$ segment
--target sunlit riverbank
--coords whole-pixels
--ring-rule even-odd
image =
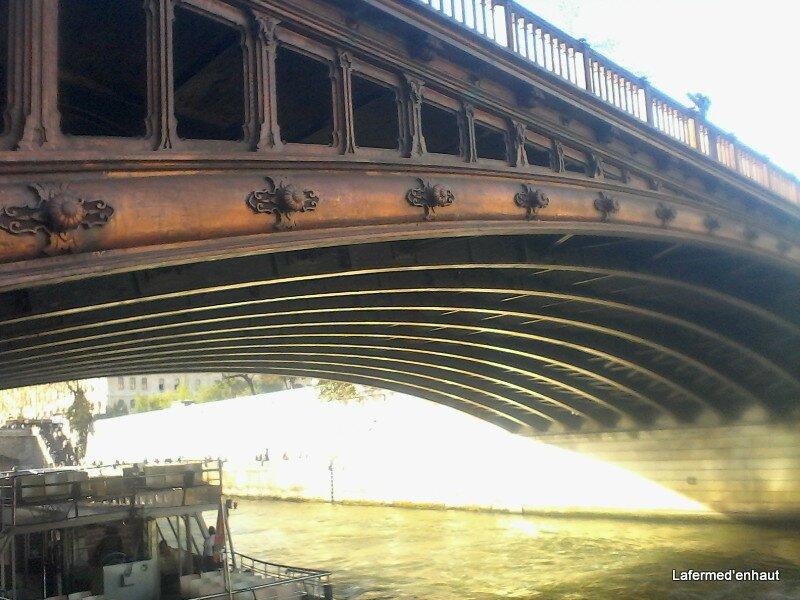
[[[653,514],[713,514],[702,504],[617,466],[517,435],[450,408],[402,395],[389,395],[384,399],[346,405],[320,401],[313,390],[305,389],[197,405],[98,421],[88,447],[87,462],[140,461],[184,457],[222,457],[226,459],[225,491],[236,495],[329,499],[332,491],[338,500],[466,506],[522,512],[536,511]],[[269,455],[270,460],[257,462],[255,457]]]

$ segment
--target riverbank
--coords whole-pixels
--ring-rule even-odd
[[[330,504],[343,506],[389,508],[416,510],[451,511],[459,512],[514,515],[550,518],[561,518],[594,520],[598,519],[605,520],[666,523],[714,523],[737,522],[730,517],[716,512],[686,512],[678,511],[634,512],[629,510],[617,511],[596,511],[552,509],[541,509],[521,507],[517,509],[475,505],[450,505],[442,503],[340,499],[332,501],[319,498],[298,497],[225,494],[235,500],[274,502],[284,502],[318,504]],[[800,530],[800,523],[788,523],[792,528]],[[768,520],[758,524],[771,525],[772,521]],[[779,522],[781,527],[786,526],[786,522]]]
[[[376,472],[357,462],[322,462],[306,458],[298,460],[279,460],[245,465],[232,463],[226,464],[223,476],[225,494],[241,498],[302,502],[333,503],[345,505],[536,515],[565,516],[579,518],[618,518],[672,520],[727,520],[726,516],[679,497],[670,504],[666,499],[675,493],[660,490],[655,484],[630,479],[628,475],[615,474],[612,478],[615,492],[609,493],[600,491],[592,496],[578,494],[565,498],[565,483],[553,480],[540,480],[540,490],[531,489],[526,481],[517,479],[504,480],[484,476],[483,485],[475,485],[475,478],[457,479],[444,472],[435,482],[420,464],[405,465],[401,472],[397,463],[384,464],[383,470]],[[643,496],[625,499],[621,497],[623,490],[639,489]],[[647,492],[661,497],[660,503],[653,498],[648,504],[641,499]],[[415,472],[428,483],[423,486],[415,485]]]
[[[151,462],[182,458],[220,457],[226,460],[226,492],[240,497],[294,499],[364,503],[379,506],[419,506],[534,514],[717,518],[723,513],[785,520],[780,508],[793,502],[796,432],[766,426],[746,425],[690,429],[550,436],[555,445],[509,433],[488,423],[449,408],[399,394],[388,394],[386,399],[347,404],[320,401],[314,390],[310,388],[175,408],[98,421],[89,442],[86,462]]]

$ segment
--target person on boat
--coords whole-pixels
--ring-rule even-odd
[[[214,556],[216,548],[216,530],[214,526],[209,526],[208,530],[208,534],[205,538],[204,542],[203,559],[203,571],[215,571],[218,567],[217,563],[215,560]]]

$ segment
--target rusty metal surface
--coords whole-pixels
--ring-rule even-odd
[[[534,24],[528,12],[511,21],[513,53],[416,3],[390,0],[347,1],[293,0],[289,2],[188,0],[180,5],[240,33],[243,53],[244,118],[240,139],[181,139],[174,97],[211,86],[220,69],[211,69],[183,90],[175,85],[174,6],[169,0],[149,0],[141,7],[147,51],[145,136],[65,135],[61,130],[58,99],[58,1],[12,0],[8,3],[9,100],[0,141],[0,388],[78,377],[172,370],[243,370],[342,378],[410,392],[481,416],[512,430],[608,429],[694,422],[713,423],[753,416],[794,420],[800,395],[800,206],[762,178],[734,172],[722,154],[713,157],[712,127],[676,109],[607,62],[537,21],[531,35],[545,35],[568,59],[564,73],[532,68],[513,23]],[[329,145],[283,140],[276,59],[282,47],[320,62],[330,85]],[[396,98],[397,145],[395,149],[358,147],[355,76],[382,84]],[[424,117],[428,104],[450,113],[453,137],[443,144]],[[627,116],[613,89],[645,94]],[[505,160],[487,158],[487,132],[504,141]],[[685,134],[666,136],[653,129],[678,119]],[[581,89],[607,74],[610,88]],[[313,85],[288,99],[294,104],[307,100]],[[202,116],[204,103],[192,98],[191,109]],[[434,141],[454,154],[430,153]],[[383,127],[380,111],[366,121]],[[732,148],[737,166],[745,149]],[[222,110],[219,97],[207,110]]]

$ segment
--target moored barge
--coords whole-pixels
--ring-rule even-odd
[[[0,600],[291,600],[333,600],[330,572],[271,563],[235,552],[226,519],[231,503],[224,497],[222,487],[222,465],[217,460],[155,465],[118,465],[104,467],[0,473]],[[217,513],[217,528],[212,557],[208,556],[209,531],[202,513]]]

